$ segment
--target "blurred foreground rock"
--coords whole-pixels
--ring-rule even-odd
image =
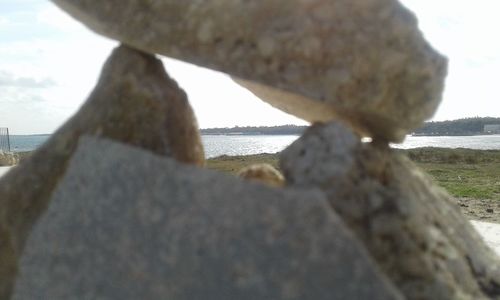
[[[280,164],[289,186],[308,188],[319,187],[325,192],[331,205],[364,244],[381,268],[408,299],[482,299],[489,298],[500,299],[500,260],[488,247],[444,190],[438,187],[410,161],[384,144],[361,143],[359,136],[340,123],[332,123],[327,125],[316,125],[307,130],[303,136],[282,153]]]
[[[69,160],[76,147],[78,139],[82,134],[101,136],[146,149],[157,154],[172,157],[182,162],[203,165],[204,155],[196,121],[185,94],[166,73],[161,62],[153,56],[122,46],[115,49],[103,68],[99,82],[83,107],[39,149],[25,162],[14,168],[0,179],[0,299],[7,299],[16,267],[17,260],[30,229],[37,218],[47,207],[53,190],[65,171]]]
[[[398,141],[432,115],[440,102],[446,71],[446,59],[434,51],[424,39],[418,28],[415,16],[395,0],[354,1],[350,0],[286,0],[252,1],[216,0],[211,1],[175,0],[146,1],[140,0],[52,0],[56,4],[96,32],[148,52],[161,54],[234,75],[236,81],[249,89],[262,99],[280,109],[309,121],[327,121],[333,118],[342,118],[368,135],[387,140]]]
[[[302,191],[274,189],[217,173],[180,164],[171,159],[162,158],[140,149],[100,139],[84,137],[70,163],[65,176],[54,194],[49,208],[36,225],[26,245],[13,299],[218,299],[402,299],[377,269],[360,244],[330,208],[322,193],[312,190]]]

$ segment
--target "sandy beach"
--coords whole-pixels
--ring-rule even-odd
[[[500,224],[486,222],[476,221],[471,221],[472,225],[476,228],[491,248],[500,256]],[[0,167],[0,176],[6,173],[11,167]]]

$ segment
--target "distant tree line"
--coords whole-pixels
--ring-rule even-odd
[[[300,135],[308,126],[284,125],[280,126],[273,126],[269,127],[261,126],[251,126],[241,127],[237,126],[232,128],[219,128],[201,129],[201,134],[206,135],[263,135]]]
[[[437,121],[427,122],[421,127],[413,131],[413,135],[431,135],[438,136],[447,135],[451,136],[458,135],[473,135],[484,134],[484,125],[500,124],[500,118],[486,117],[474,117],[448,121]],[[301,135],[308,126],[286,125],[282,125],[280,126],[273,126],[269,127],[265,126],[251,126],[241,127],[237,126],[232,128],[219,128],[201,129],[201,134],[206,135]]]
[[[500,118],[486,117],[475,117],[473,118],[467,118],[449,121],[430,122],[426,122],[421,128],[417,129],[412,133],[415,135],[448,135],[452,136],[459,135],[471,135],[484,134],[484,125],[495,124],[500,124]]]

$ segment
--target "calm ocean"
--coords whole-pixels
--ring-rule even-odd
[[[299,136],[293,135],[210,135],[203,135],[202,140],[204,145],[207,158],[223,155],[245,155],[263,153],[273,153],[281,151],[298,138]],[[476,149],[500,149],[500,135],[488,135],[484,136],[442,136],[436,137],[412,136],[408,136],[403,144],[394,144],[393,147],[405,149],[423,147],[467,148]],[[11,146],[12,150],[17,152],[26,151],[31,151],[35,149],[49,138],[49,135],[15,135],[11,137]]]

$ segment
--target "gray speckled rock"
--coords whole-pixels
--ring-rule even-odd
[[[285,111],[310,121],[323,121],[339,118],[346,119],[368,135],[394,141],[401,140],[409,130],[419,126],[424,119],[431,117],[440,101],[446,69],[446,60],[429,46],[418,29],[416,18],[395,0],[365,0],[361,1],[343,0],[281,0],[259,1],[225,0],[200,1],[190,0],[160,0],[154,1],[132,0],[52,0],[56,4],[96,32],[151,53],[158,53],[228,73],[236,77],[238,82],[269,103]]]
[[[316,190],[300,191],[269,188],[260,184],[250,183],[218,173],[179,164],[172,160],[159,157],[139,149],[95,138],[82,138],[78,149],[71,161],[65,177],[57,189],[46,214],[40,218],[27,242],[13,299],[218,299],[400,299],[397,293],[379,273],[366,253],[328,205],[322,193]]]
[[[123,46],[115,49],[103,68],[98,84],[82,108],[25,162],[14,168],[0,179],[0,299],[7,299],[15,271],[16,258],[19,253],[33,223],[45,209],[55,186],[65,171],[67,163],[76,147],[79,136],[83,134],[102,136],[140,147],[161,155],[170,156],[187,163],[202,165],[204,161],[204,155],[196,121],[185,94],[165,72],[161,61],[148,54]]]
[[[403,292],[407,299],[500,299],[500,261],[482,239],[449,196],[405,157],[390,148],[385,144],[361,143],[360,137],[339,122],[325,125],[317,125],[308,129],[303,136],[282,153],[280,164],[289,186],[309,188],[319,187],[326,193],[332,207],[365,244],[368,250],[395,285]]]

